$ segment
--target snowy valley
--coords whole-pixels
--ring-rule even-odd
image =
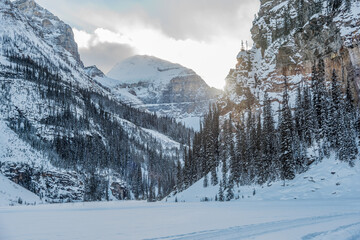
[[[254,44],[250,49],[244,43],[236,56],[237,64],[226,77],[224,91],[210,87],[196,72],[179,64],[148,55],[135,55],[119,62],[106,74],[96,66],[84,67],[71,27],[33,0],[0,1],[0,240],[41,239],[300,239],[304,240],[335,239],[345,240],[360,239],[360,41],[360,2],[356,0],[261,0],[259,12],[255,17],[251,31]]]

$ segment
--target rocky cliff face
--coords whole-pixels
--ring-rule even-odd
[[[13,3],[15,7],[21,11],[27,18],[29,23],[34,29],[40,37],[44,40],[66,59],[71,62],[74,60],[77,65],[83,66],[80,56],[78,52],[78,48],[77,44],[74,39],[74,35],[71,27],[65,23],[48,11],[40,6],[33,0],[18,0]]]
[[[258,15],[254,21],[251,31],[254,44],[250,50],[243,49],[238,55],[236,68],[231,70],[227,78],[226,93],[233,102],[244,105],[243,101],[250,98],[252,103],[260,104],[266,90],[272,99],[278,102],[281,98],[280,94],[282,90],[283,76],[287,76],[292,89],[302,82],[310,83],[312,67],[321,57],[325,62],[326,78],[330,80],[334,68],[344,87],[346,80],[350,82],[352,89],[359,94],[360,70],[359,40],[360,36],[360,3],[356,1],[351,1],[351,6],[347,5],[346,1],[338,1],[339,3],[329,6],[328,1],[278,0],[262,0]]]
[[[68,202],[83,201],[86,196],[86,191],[85,187],[86,177],[84,174],[74,171],[55,169],[49,170],[45,168],[25,163],[6,162],[2,163],[0,161],[0,173],[15,183],[29,190],[39,196],[44,202],[57,203]],[[114,174],[108,182],[111,193],[110,197],[117,200],[129,199],[131,196],[130,191],[122,180],[119,174]]]
[[[105,77],[105,74],[99,69],[94,65],[92,66],[86,67],[84,68],[86,73],[91,77],[93,78],[100,77]]]

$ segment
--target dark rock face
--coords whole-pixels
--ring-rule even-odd
[[[37,4],[36,4],[34,0],[18,0],[13,3],[28,19],[31,26],[37,31],[38,35],[42,38],[51,46],[57,48],[56,50],[63,55],[64,59],[68,60],[66,54],[62,53],[65,49],[73,57],[77,64],[83,67],[83,64],[81,60],[78,52],[78,48],[77,44],[74,39],[74,35],[71,27],[63,22],[57,17],[48,11]]]
[[[345,4],[337,6],[335,10],[330,11],[324,8],[326,1],[262,0],[260,9],[251,29],[254,45],[252,49],[239,52],[236,68],[232,70],[227,78],[227,84],[225,88],[228,97],[240,105],[249,91],[259,105],[266,90],[274,101],[280,101],[283,88],[283,75],[288,76],[290,89],[295,89],[302,79],[310,85],[312,67],[317,60],[321,58],[325,61],[325,78],[330,80],[334,68],[338,76],[341,76],[342,85],[345,86],[346,79],[350,80],[352,89],[359,94],[360,78],[359,74],[360,64],[359,44],[360,34],[360,17],[350,10],[346,10]],[[359,8],[359,2],[352,1],[352,7]]]
[[[25,163],[16,163],[7,162],[0,164],[0,172],[12,181],[18,184],[39,196],[39,197],[47,202],[57,203],[58,202],[65,202],[82,201],[83,199],[84,191],[83,176],[75,172],[62,172],[46,170],[38,167],[31,166]]]
[[[15,183],[20,185],[39,196],[43,201],[51,203],[74,202],[79,201],[83,201],[85,198],[86,181],[88,177],[80,173],[73,171],[69,171],[47,170],[43,168],[27,164],[27,163],[0,162],[0,173]],[[109,183],[112,194],[116,199],[120,200],[131,199],[130,191],[126,185],[121,181],[119,176],[114,176],[114,180]],[[101,179],[106,179],[106,176],[101,176]],[[105,195],[106,189],[102,189]]]
[[[173,63],[151,56],[133,56],[119,63],[107,74],[120,82],[113,88],[115,95],[117,90],[121,93],[126,91],[139,99],[139,102],[133,104],[149,111],[168,116],[180,119],[190,117],[202,117],[208,110],[211,103],[216,101],[222,91],[208,86],[204,80],[192,70],[177,64]]]
[[[190,77],[179,77],[173,78],[167,88],[162,94],[160,101],[160,103],[172,103],[189,102],[202,101],[216,97],[209,90],[207,85],[198,75]]]
[[[84,68],[86,72],[89,76],[93,78],[98,77],[105,77],[105,74],[99,69],[94,65],[95,66],[84,67],[86,68]]]
[[[155,112],[164,115],[176,118],[180,118],[188,116],[203,116],[208,110],[210,103],[216,101],[217,97],[222,93],[222,91],[214,88],[210,88],[199,76],[195,75],[191,76],[177,77],[171,79],[170,83],[165,86],[157,86],[151,83],[146,83],[140,82],[136,84],[122,85],[118,88],[124,88],[128,89],[128,92],[137,97],[144,103],[143,107],[152,112]],[[147,94],[142,94],[145,90]]]
[[[117,182],[113,182],[111,185],[110,189],[112,193],[112,195],[118,199],[119,200],[123,200],[130,199],[130,193],[128,189],[122,184]]]

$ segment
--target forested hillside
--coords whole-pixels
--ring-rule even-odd
[[[186,145],[195,133],[169,117],[162,117],[135,109],[116,100],[109,91],[88,76],[77,58],[77,52],[69,52],[66,47],[56,40],[58,31],[29,25],[31,18],[61,21],[32,1],[20,1],[13,3],[2,0],[0,13],[2,21],[7,27],[0,28],[1,69],[0,76],[1,83],[0,93],[1,109],[0,120],[4,125],[4,132],[11,130],[17,134],[19,140],[3,135],[4,149],[0,157],[0,173],[50,202],[116,199],[144,199],[153,200],[160,199],[173,189],[175,178],[173,171],[176,161],[182,158],[182,145]],[[19,145],[26,154],[21,158],[17,153]],[[34,157],[32,153],[42,156],[41,159]],[[37,12],[36,16],[32,15],[33,11]],[[59,26],[66,25],[60,21]],[[10,144],[15,140],[18,144]],[[36,34],[40,31],[45,34]]]
[[[196,135],[192,146],[186,156],[184,168],[178,167],[177,190],[173,196],[179,196],[179,200],[186,200],[194,189],[198,189],[201,200],[207,199],[228,200],[239,198],[242,186],[256,186],[262,188],[279,181],[285,186],[299,175],[315,168],[322,161],[338,161],[348,164],[350,168],[359,163],[359,142],[358,79],[359,59],[354,53],[358,47],[357,41],[358,29],[357,25],[351,25],[359,20],[359,3],[355,1],[272,1],[261,1],[261,8],[253,23],[252,33],[254,45],[249,51],[243,46],[237,57],[238,61],[236,68],[231,70],[227,80],[226,93],[205,119],[200,133]],[[214,189],[213,185],[219,190],[215,193],[212,189],[207,192],[206,188]],[[329,44],[322,42],[331,35]],[[198,181],[203,182],[203,189],[199,189]],[[194,182],[196,187],[186,191]]]

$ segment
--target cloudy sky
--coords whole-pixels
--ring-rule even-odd
[[[118,62],[130,56],[138,54],[152,55],[172,62],[179,63],[194,70],[211,86],[219,88],[224,87],[224,80],[230,68],[234,67],[237,53],[240,49],[242,40],[251,42],[250,30],[252,21],[259,7],[259,1],[255,0],[75,0],[36,0],[39,4],[46,8],[72,26],[84,65],[96,65],[106,73]]]

